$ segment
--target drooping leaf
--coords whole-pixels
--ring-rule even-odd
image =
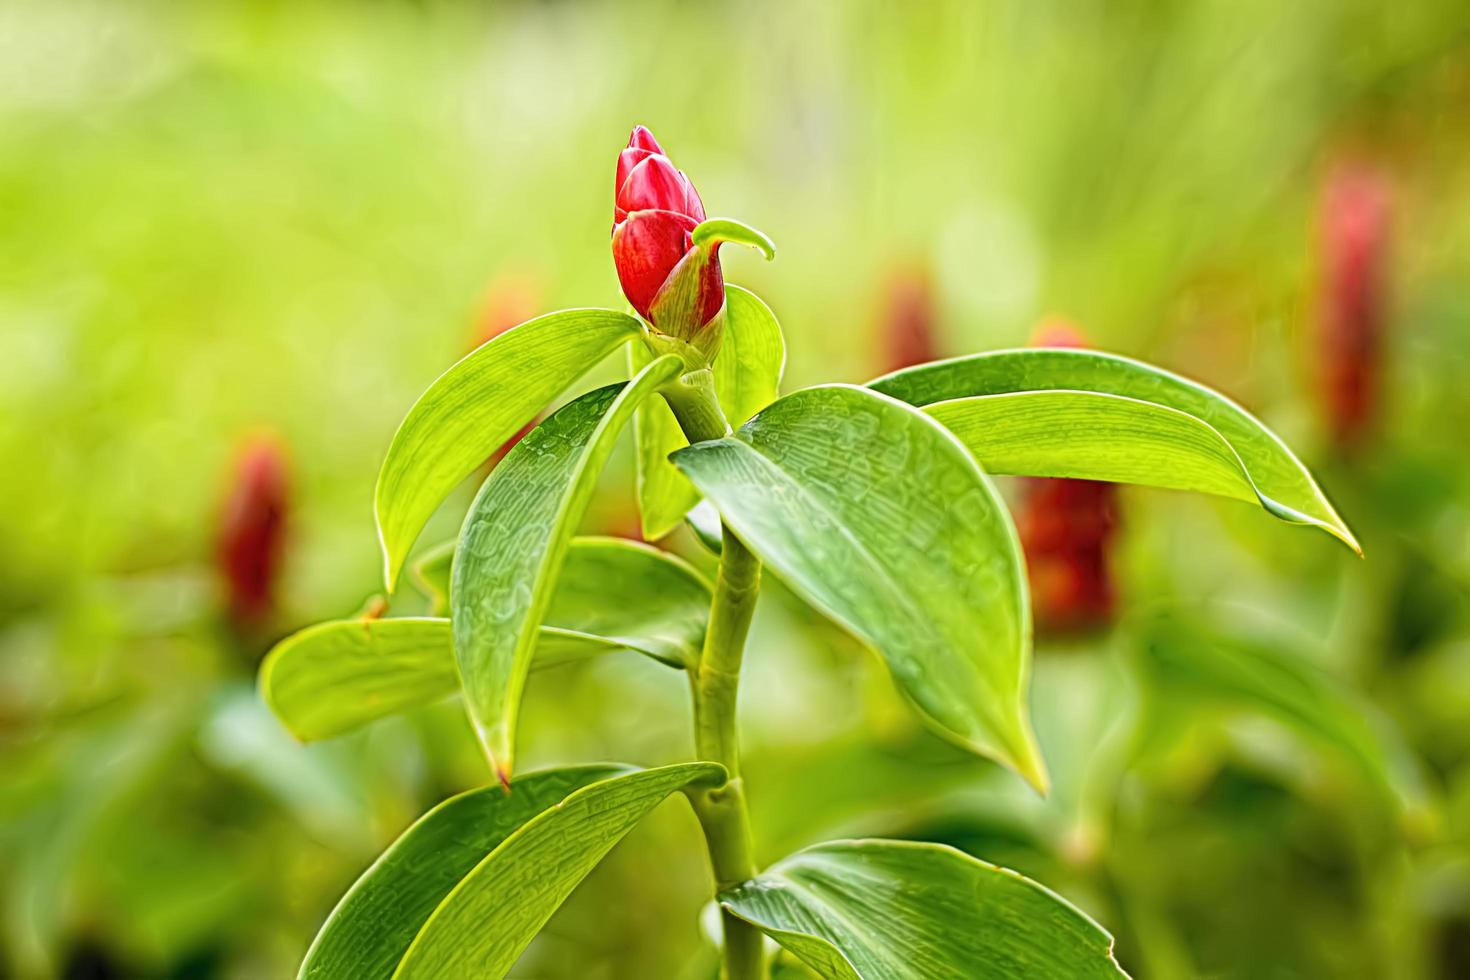
[[[1117,355],[1076,349],[1038,348],[992,352],[905,369],[870,382],[872,388],[915,405],[933,406],[937,416],[964,429],[968,443],[989,472],[1118,480],[1200,490],[1257,501],[1278,519],[1319,527],[1360,552],[1357,542],[1306,468],[1274,433],[1230,399],[1199,384],[1156,367]],[[1195,427],[1167,412],[1146,409],[1124,399],[1150,403],[1192,417],[1201,425]],[[1084,393],[1118,396],[1117,400],[1084,397]],[[935,404],[958,399],[966,402],[941,408]],[[1002,426],[992,437],[986,428]],[[1059,413],[1048,430],[1051,412]]]
[[[695,785],[714,785],[724,780],[725,772],[718,764],[695,763],[631,772],[588,785],[526,822],[469,871],[430,916],[408,950],[394,976],[398,980],[439,980],[450,977],[504,977],[526,946],[575,887],[632,827],[670,794]]]
[[[521,695],[544,617],[549,608],[564,555],[618,434],[638,404],[680,373],[681,361],[667,355],[653,362],[631,381],[592,391],[562,407],[517,444],[490,474],[470,508],[460,534],[452,573],[451,602],[455,652],[471,718],[484,748],[502,781],[512,769],[514,731]]]
[[[423,526],[450,491],[560,393],[602,359],[642,329],[636,317],[614,310],[580,309],[553,313],[525,322],[487,342],[442,374],[413,405],[394,437],[380,472],[375,492],[375,511],[383,554],[386,586],[391,593],[403,562]]]
[[[884,655],[900,687],[942,734],[1010,766],[1038,787],[1045,787],[1044,769],[1027,722],[1025,691],[1031,642],[1025,578],[1016,534],[1007,510],[975,461],[948,430],[912,407],[861,387],[832,386],[806,389],[780,399],[731,437],[701,443],[673,455],[676,463],[715,505],[738,536],[800,595]]]
[[[824,843],[798,852],[752,880],[720,894],[720,904],[734,914],[751,922],[827,980],[968,980],[979,977],[1125,978],[1112,956],[1112,937],[1085,914],[1048,889],[1010,870],[990,865],[946,846],[900,841],[867,840]]]
[[[785,364],[784,339],[774,314],[764,302],[746,289],[727,283],[725,333],[713,367],[717,395],[730,423],[737,427],[776,399]],[[666,457],[688,443],[666,403],[651,399],[638,409],[635,421],[639,502],[644,537],[652,541],[669,534],[699,501],[698,492]],[[635,370],[645,365],[652,356],[643,343],[636,341],[629,345],[630,366]]]
[[[383,980],[393,975],[408,948],[429,917],[456,885],[513,833],[578,790],[631,771],[626,766],[592,765],[527,774],[513,781],[509,795],[499,786],[477,789],[444,801],[417,820],[369,867],[340,900],[313,941],[299,970],[299,980]]]
[[[276,715],[297,738],[307,741],[337,736],[367,722],[457,693],[460,683],[453,653],[452,631],[448,618],[345,619],[316,625],[288,637],[273,649],[261,667],[260,690]],[[584,537],[572,541],[537,641],[532,666],[538,669],[619,650],[633,650],[674,666],[684,666],[694,658],[702,644],[711,586],[681,559],[645,545],[616,538]],[[448,562],[436,548],[431,564],[415,567],[437,585],[440,568],[447,579]]]

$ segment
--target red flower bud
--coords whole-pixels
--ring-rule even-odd
[[[1387,257],[1390,228],[1390,201],[1386,181],[1375,171],[1360,166],[1340,168],[1330,176],[1323,197],[1321,219],[1322,278],[1317,336],[1318,358],[1325,414],[1338,444],[1346,448],[1359,441],[1371,424],[1377,407],[1381,341],[1385,318]]]
[[[937,339],[935,303],[930,278],[920,269],[910,269],[895,275],[889,282],[879,341],[884,371],[894,371],[937,359],[940,355]]]
[[[231,485],[222,511],[217,542],[217,564],[225,589],[230,615],[238,627],[247,628],[261,622],[275,607],[275,590],[285,550],[289,496],[289,482],[285,452],[275,439],[260,435],[245,443],[236,457]]]
[[[645,127],[636,127],[617,161],[612,251],[623,292],[635,309],[660,332],[688,341],[718,315],[724,303],[723,280],[718,255],[719,239],[701,246],[694,243],[692,232],[706,217],[701,199],[689,179],[674,166]]]
[[[492,340],[514,327],[534,317],[539,306],[539,290],[534,280],[527,278],[501,277],[488,288],[475,324],[472,350]],[[485,466],[487,472],[502,460],[516,444],[539,424],[539,415],[524,425],[490,456]]]
[[[1111,620],[1116,598],[1108,557],[1118,523],[1115,486],[1105,482],[1072,479],[1032,478],[1025,480],[1022,503],[1018,509],[1017,526],[1027,561],[1033,608],[1038,628],[1050,632],[1070,632],[1098,626]],[[1053,319],[1041,323],[1033,337],[1034,346],[1087,347],[1083,333],[1067,320]]]

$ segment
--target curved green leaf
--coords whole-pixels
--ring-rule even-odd
[[[311,944],[298,974],[300,980],[378,980],[391,977],[424,923],[459,882],[519,828],[583,788],[629,771],[629,766],[593,765],[533,773],[514,779],[509,795],[499,786],[478,789],[450,798],[423,815],[383,852],[342,897]]]
[[[1249,496],[1282,520],[1319,527],[1361,553],[1356,540],[1305,467],[1274,433],[1230,399],[1197,383],[1145,363],[1112,354],[1077,349],[1035,348],[992,352],[904,369],[869,383],[872,388],[915,405],[1029,392],[1089,392],[1145,402],[1186,414],[1213,430],[1237,458]],[[1196,478],[1204,485],[1183,487],[1240,497],[1240,482],[1225,479],[1220,450],[1202,429],[1192,429],[1163,412],[1151,414],[1122,402],[1014,399],[987,404],[971,404],[938,410],[952,419],[974,413],[970,431],[979,434],[974,451],[989,471],[1039,476],[1072,476],[1108,480],[1118,473],[1148,484],[1167,477],[1169,464],[1182,462],[1189,475],[1176,475],[1169,487]],[[1065,409],[1072,439],[1047,438],[1045,445],[1019,447],[1023,433],[1041,430],[1041,414],[1049,408]],[[1010,412],[1018,413],[1014,434],[1000,434],[994,443],[979,430]],[[1105,440],[1125,435],[1132,422],[1146,427],[1111,454]],[[1156,459],[1133,465],[1117,458],[1145,447]],[[1092,426],[1108,426],[1109,435],[1089,431]],[[997,449],[994,464],[986,454]]]
[[[744,288],[727,283],[724,336],[713,366],[716,394],[731,424],[739,426],[778,397],[786,356],[784,339],[774,314],[762,300]],[[670,533],[699,501],[698,492],[666,457],[688,443],[668,406],[660,399],[648,401],[638,409],[635,421],[638,490],[643,536],[654,541]],[[644,366],[652,357],[645,344],[637,340],[629,345],[630,370]]]
[[[1045,788],[1044,769],[1027,721],[1025,694],[1031,639],[1025,579],[1016,533],[1006,508],[977,464],[955,437],[928,416],[902,403],[860,387],[829,386],[801,390],[776,402],[731,437],[701,443],[673,454],[674,461],[714,503],[737,535],[799,594],[883,654],[901,688],[940,732],[1013,768],[1039,788]]]
[[[435,702],[459,690],[459,678],[453,659],[451,630],[447,619],[413,617],[375,620],[340,620],[315,624],[284,639],[273,648],[261,665],[259,680],[261,696],[284,726],[299,740],[310,741],[334,737],[369,722],[417,705]]]
[[[638,404],[681,372],[679,358],[664,355],[628,382],[595,390],[562,407],[519,442],[493,470],[469,509],[458,540],[450,594],[455,650],[470,715],[496,774],[504,781],[512,769],[514,731],[521,695],[541,626],[548,609],[568,543],[581,518],[616,437]]]
[[[344,620],[314,625],[283,640],[269,653],[260,670],[260,690],[275,714],[298,739],[308,741],[336,736],[373,720],[454,694],[460,685],[448,618],[396,618],[377,620]],[[673,666],[684,666],[696,656],[702,643],[711,591],[708,583],[681,559],[645,545],[621,539],[584,537],[572,541],[535,647],[533,670],[610,652],[630,649]],[[439,563],[447,580],[449,562],[435,550],[433,580],[438,586]]]
[[[630,772],[588,785],[528,821],[464,876],[428,919],[407,952],[394,976],[398,980],[441,980],[452,977],[502,977],[560,904],[613,846],[650,811],[671,794],[695,785],[717,785],[725,779],[724,768],[706,762]]]
[[[991,865],[946,846],[912,842],[869,840],[824,843],[798,852],[761,875],[720,895],[721,906],[758,927],[827,980],[968,980],[979,977],[1117,978],[1126,976],[1112,956],[1112,937],[1085,914],[1048,889],[1012,871]]]
[[[450,491],[562,391],[620,345],[641,332],[640,320],[615,310],[579,309],[553,313],[530,320],[500,335],[466,356],[433,382],[408,412],[394,437],[380,471],[375,492],[375,512],[383,555],[386,587],[392,592],[400,569],[423,526]]]

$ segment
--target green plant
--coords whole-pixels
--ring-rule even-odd
[[[575,397],[526,434],[485,479],[456,540],[429,551],[412,568],[441,617],[362,619],[316,625],[280,643],[261,669],[262,692],[284,724],[302,739],[328,738],[376,718],[459,691],[498,782],[435,807],[393,844],[340,901],[306,956],[303,978],[502,976],[579,881],[642,816],[676,792],[687,797],[704,831],[722,920],[725,975],[738,980],[765,975],[765,936],[822,977],[1119,976],[1110,935],[1081,912],[1036,883],[943,846],[877,840],[834,842],[805,849],[762,872],[755,865],[735,728],[742,655],[764,567],[883,657],[912,706],[942,736],[1008,767],[1044,793],[1048,779],[1026,715],[1031,632],[1023,562],[1011,518],[987,473],[1075,477],[1200,491],[1252,502],[1284,521],[1316,526],[1358,547],[1308,472],[1278,438],[1228,398],[1167,372],[1123,357],[1079,349],[1006,350],[906,368],[864,386],[822,385],[778,397],[785,350],[774,314],[751,292],[724,284],[717,250],[727,240],[774,252],[764,236],[728,219],[707,220],[696,192],[642,128],[620,157],[613,248],[624,290],[638,314],[585,308],[539,316],[489,341],[436,380],[408,413],[390,448],[377,485],[376,511],[390,592],[428,518],[458,483],[600,360],[626,346],[631,379]],[[513,776],[517,712],[530,670],[625,649],[689,675],[696,762],[653,769],[592,765]],[[637,437],[638,491],[645,536],[657,540],[687,519],[720,559],[713,585],[677,557],[641,544],[573,536],[616,438],[631,420]]]

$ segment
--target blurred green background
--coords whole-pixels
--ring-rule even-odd
[[[776,263],[727,250],[726,276],[758,291],[782,318],[790,350],[786,385],[863,380],[885,371],[890,282],[920,270],[939,354],[1025,344],[1043,319],[1064,316],[1101,347],[1147,358],[1230,392],[1297,446],[1364,543],[1367,558],[1239,504],[1129,488],[1110,556],[1119,601],[1108,625],[1038,645],[1031,699],[1056,791],[1044,801],[992,764],[959,754],[921,731],[873,657],[774,586],[761,601],[742,704],[749,787],[762,859],[835,835],[937,838],[1036,877],[1081,905],[1117,936],[1119,960],[1138,977],[1470,977],[1470,34],[1470,9],[1457,0],[889,3],[127,3],[9,0],[0,4],[0,977],[277,977],[289,975],[335,899],[386,843],[433,802],[488,779],[459,706],[453,702],[322,745],[297,746],[257,701],[252,672],[270,642],[305,623],[353,613],[380,587],[370,490],[392,430],[419,391],[500,321],[569,305],[622,305],[609,253],[613,163],[633,122],[649,124],[710,207],[766,230],[781,247]],[[513,974],[524,977],[708,977],[717,966],[697,916],[709,887],[694,819],[676,802],[632,834],[559,913]],[[687,695],[679,678],[630,656],[537,676],[521,731],[527,767],[609,758],[651,764],[688,757]],[[1388,205],[1374,346],[1355,355],[1381,392],[1360,438],[1335,439],[1320,377],[1343,339],[1319,327],[1332,300],[1329,185],[1344,164],[1372,174]],[[288,448],[291,480],[284,571],[268,623],[231,625],[212,554],[239,444],[264,429]],[[635,528],[627,455],[608,475],[589,529]],[[427,545],[454,533],[468,485],[422,538]],[[706,562],[683,536],[669,545]]]

